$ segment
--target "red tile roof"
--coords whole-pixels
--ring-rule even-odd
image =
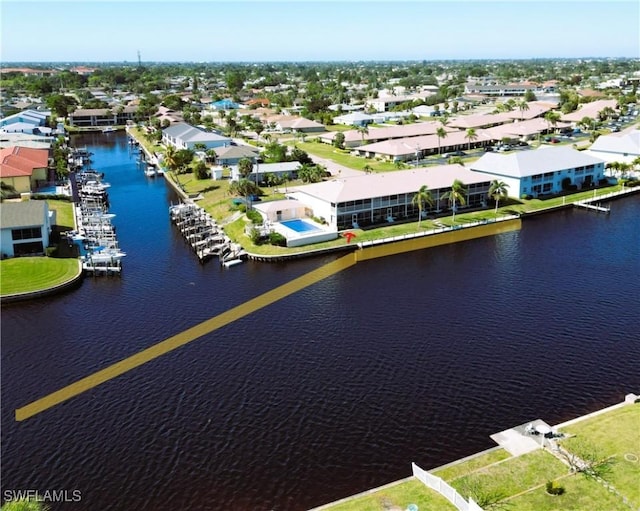
[[[15,146],[0,149],[0,177],[8,177],[31,176],[35,169],[48,167],[48,157],[49,151],[46,149],[40,149]]]

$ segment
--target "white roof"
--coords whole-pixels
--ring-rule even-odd
[[[640,130],[635,130],[628,133],[612,135],[603,135],[597,138],[590,148],[591,151],[596,152],[616,153],[622,155],[640,155]]]
[[[294,192],[317,198],[330,203],[335,203],[407,193],[414,193],[424,185],[433,191],[440,189],[449,189],[455,179],[460,179],[465,185],[488,182],[492,179],[485,174],[476,173],[458,164],[425,167],[408,170],[374,174],[368,174],[331,180],[318,183],[300,186],[293,189]]]
[[[486,153],[479,159],[469,165],[472,170],[487,173],[519,178],[578,167],[603,163],[602,159],[591,156],[567,146],[562,147],[544,147],[534,150],[520,151],[510,154]]]
[[[290,199],[284,199],[286,200],[270,201],[258,203],[253,203],[252,207],[257,210],[264,213],[270,213],[280,211],[292,210],[296,210],[301,208],[305,208],[306,206],[300,202],[296,200]]]

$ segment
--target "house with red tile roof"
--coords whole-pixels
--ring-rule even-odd
[[[46,149],[39,149],[27,147],[11,146],[0,150],[0,181],[12,187],[19,193],[29,193],[48,181],[48,173],[49,151]]]

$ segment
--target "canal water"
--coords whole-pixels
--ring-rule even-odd
[[[15,410],[60,388],[332,260],[328,257],[274,265],[250,262],[224,270],[214,260],[202,266],[168,221],[168,205],[178,200],[163,180],[144,177],[122,133],[87,135],[74,141],[93,150],[94,166],[105,173],[119,242],[126,255],[122,277],[86,279],[79,288],[48,299],[2,307],[2,497],[7,489],[80,490],[81,501],[51,505],[53,510],[216,510],[303,510],[410,475],[412,460],[427,470],[494,445],[488,435],[537,418],[557,423],[620,401],[626,393],[640,391],[640,309],[637,274],[640,267],[640,202],[635,196],[613,202],[610,215],[574,210],[526,219],[522,231],[360,263],[32,418],[16,423]]]

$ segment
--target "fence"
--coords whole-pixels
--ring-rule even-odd
[[[468,502],[452,487],[442,479],[433,475],[417,466],[414,462],[412,466],[413,475],[420,481],[428,487],[436,491],[442,495],[454,505],[459,511],[484,511],[481,507],[470,498]]]

